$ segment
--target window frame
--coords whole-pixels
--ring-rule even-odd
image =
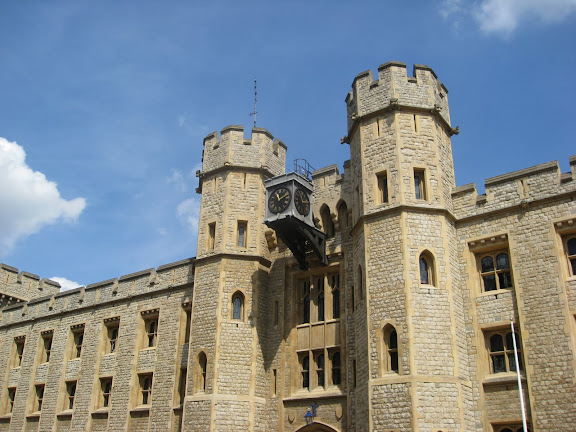
[[[480,280],[481,292],[485,293],[490,292],[509,291],[514,289],[514,282],[511,255],[508,248],[504,249],[497,249],[490,251],[476,254],[477,264],[477,269]],[[497,260],[500,255],[506,255],[508,263],[508,268],[497,268],[498,264]],[[483,271],[482,262],[485,258],[491,258],[493,270]],[[510,286],[501,288],[501,277],[498,275],[503,275],[509,273]],[[488,277],[492,275],[494,276],[494,284],[495,288],[491,289],[486,289],[485,277]]]
[[[488,370],[490,375],[504,374],[511,373],[516,374],[517,372],[516,367],[512,368],[511,359],[515,361],[514,354],[514,350],[513,346],[507,346],[507,336],[513,332],[510,328],[501,328],[497,329],[489,329],[484,331],[485,345],[489,365]],[[525,365],[523,357],[523,352],[520,334],[517,330],[513,333],[516,337],[516,342],[518,353],[518,358],[520,366],[520,372],[523,373],[525,369]],[[498,356],[504,357],[504,364],[505,370],[495,371],[494,362],[494,358]],[[496,351],[492,351],[492,338],[495,336],[500,336],[502,343],[502,350]]]
[[[384,372],[387,374],[400,374],[401,370],[400,357],[400,346],[397,328],[391,324],[386,324],[382,330],[384,358],[383,360]],[[395,343],[393,343],[394,339],[391,337],[395,335]]]
[[[243,249],[246,249],[248,244],[248,238],[247,240],[248,232],[248,221],[244,220],[238,220],[237,223],[237,231],[236,246]]]
[[[209,251],[213,251],[215,248],[216,240],[215,242],[216,236],[216,222],[209,222],[208,225],[206,241],[206,249]]]
[[[437,285],[435,267],[435,259],[433,254],[428,250],[423,250],[419,256],[418,262],[419,276],[419,284],[421,285],[432,286],[436,287]],[[424,281],[423,278],[424,270],[425,272],[427,281]],[[423,262],[426,266],[425,270],[422,268]]]
[[[385,170],[376,174],[376,187],[378,200],[377,201],[378,204],[388,204],[390,201],[389,191],[388,172]]]
[[[109,409],[111,404],[111,398],[113,387],[113,377],[99,377],[100,386],[99,403],[99,408],[104,409]],[[107,384],[109,384],[109,388],[107,391]]]
[[[7,389],[7,403],[5,411],[5,414],[10,414],[13,412],[14,408],[15,400],[17,392],[17,387],[15,386],[9,386]]]
[[[414,168],[413,173],[414,198],[418,201],[427,201],[428,199],[427,187],[426,178],[426,170],[423,168]]]
[[[11,363],[11,368],[18,368],[22,366],[23,360],[24,349],[25,349],[26,336],[22,335],[21,336],[17,336],[13,338],[14,343],[13,347],[13,357]]]
[[[53,337],[53,330],[45,330],[40,332],[41,340],[41,359],[40,363],[49,363],[52,349]]]
[[[158,345],[159,314],[159,310],[157,307],[156,309],[146,310],[140,312],[143,324],[143,330],[142,349],[149,349],[156,348]]]
[[[69,411],[74,409],[74,406],[77,389],[77,380],[65,381],[65,390],[64,411]]]
[[[245,322],[245,296],[243,292],[238,290],[233,293],[231,300],[231,320],[239,322]],[[237,312],[236,305],[236,301],[239,301],[239,307],[238,314],[235,313]]]
[[[45,384],[41,383],[42,384],[35,384],[35,388],[34,407],[37,408],[33,411],[35,412],[41,412],[42,410],[43,403],[45,391]]]
[[[137,398],[138,396],[138,406],[150,407],[152,403],[153,391],[153,372],[148,372],[144,373],[138,373],[138,383],[139,385]]]
[[[105,354],[114,354],[117,352],[118,348],[119,329],[120,323],[120,317],[113,317],[104,319],[105,339],[105,346],[104,350]]]
[[[70,359],[74,359],[81,358],[83,349],[84,336],[85,328],[85,323],[81,323],[70,326],[71,340]]]
[[[563,237],[563,246],[568,268],[568,273],[569,277],[576,277],[576,234],[570,234]],[[571,251],[570,248],[571,245],[569,243],[574,240],[574,246],[575,250]]]

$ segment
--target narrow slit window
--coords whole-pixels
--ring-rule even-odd
[[[216,227],[216,223],[210,223],[208,226],[208,230],[207,249],[210,250],[214,250],[215,244]]]
[[[388,173],[384,172],[378,174],[377,177],[378,197],[379,203],[383,204],[384,203],[388,203],[389,201],[388,188],[388,179],[387,174]]]
[[[426,192],[425,177],[425,173],[423,169],[414,169],[414,178],[415,198],[418,200],[426,200]]]
[[[245,221],[238,221],[237,234],[237,246],[242,248],[246,248],[247,244],[247,238],[246,240],[247,232],[247,222]]]

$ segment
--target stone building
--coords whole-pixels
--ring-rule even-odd
[[[293,195],[281,195],[266,182],[285,175],[286,146],[264,129],[254,128],[247,139],[241,126],[230,126],[205,138],[198,192],[202,198],[196,257],[64,292],[53,282],[3,264],[0,272],[0,431],[287,431],[328,431],[517,432],[523,426],[516,368],[519,372],[530,431],[572,431],[576,422],[576,156],[570,156],[571,173],[561,173],[556,161],[487,179],[484,194],[479,194],[474,183],[456,187],[450,139],[458,131],[451,126],[446,89],[429,66],[415,65],[413,77],[407,76],[405,63],[389,62],[379,67],[377,80],[370,71],[358,74],[346,99],[350,156],[342,174],[334,164],[298,178],[312,190],[309,232],[318,232],[320,254],[288,247],[295,232],[273,230],[263,223],[270,213],[285,211],[270,203],[272,194],[288,203]],[[518,346],[519,362],[514,361],[514,341]]]

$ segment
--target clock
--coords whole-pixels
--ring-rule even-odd
[[[308,196],[306,192],[302,189],[298,187],[294,195],[294,204],[297,211],[304,216],[308,215],[310,211],[310,201]]]
[[[269,198],[268,205],[269,210],[273,213],[281,213],[287,209],[291,201],[292,195],[289,189],[285,187],[280,187],[273,191]]]

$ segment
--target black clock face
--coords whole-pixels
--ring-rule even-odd
[[[268,204],[269,210],[273,213],[281,213],[287,209],[290,203],[291,199],[291,194],[290,190],[284,187],[280,187],[273,192],[272,193],[269,198]]]
[[[304,190],[299,188],[296,191],[294,195],[294,204],[298,212],[304,216],[308,216],[310,209],[310,202],[309,198],[307,194]]]

